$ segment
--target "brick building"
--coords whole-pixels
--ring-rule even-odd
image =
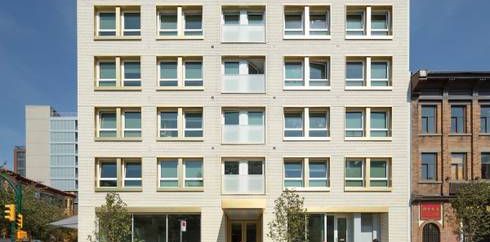
[[[419,71],[411,77],[412,145],[412,242],[455,242],[461,239],[453,220],[449,199],[454,196],[461,184],[471,180],[490,179],[490,81],[490,72],[443,72]]]

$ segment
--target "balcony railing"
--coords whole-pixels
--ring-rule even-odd
[[[226,143],[241,143],[239,144],[248,143],[255,144],[264,142],[264,127],[261,125],[224,125],[223,128],[223,142]]]
[[[261,74],[245,74],[243,75],[225,75],[223,78],[223,92],[242,93],[261,93],[265,91],[265,75]]]
[[[223,42],[265,42],[265,29],[264,25],[223,25]]]
[[[224,175],[223,182],[223,194],[264,194],[264,175]]]

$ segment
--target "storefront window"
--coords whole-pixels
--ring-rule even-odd
[[[159,215],[133,215],[133,221],[134,241],[161,242],[200,242],[201,240],[200,233],[201,235],[201,219],[200,215],[186,214],[181,215],[177,214],[163,214]],[[186,221],[186,231],[181,233],[181,222],[182,220]],[[182,241],[180,237],[182,233]]]

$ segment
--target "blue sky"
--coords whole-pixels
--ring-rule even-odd
[[[23,145],[25,141],[24,126],[24,110],[26,104],[45,104],[54,106],[58,111],[67,112],[76,111],[76,0],[24,0],[22,1],[4,1],[0,10],[0,28],[2,32],[0,39],[0,107],[3,112],[0,116],[0,164],[12,160],[13,145]],[[410,70],[414,71],[420,68],[442,70],[490,70],[490,30],[488,26],[487,11],[490,7],[490,0],[411,0],[411,59]]]

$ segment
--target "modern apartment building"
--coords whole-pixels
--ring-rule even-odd
[[[173,1],[155,0],[85,0],[78,2],[78,81],[80,213],[79,220],[79,238],[83,239],[94,232],[95,208],[103,203],[107,192],[119,192],[132,214],[133,239],[152,241],[182,241],[267,242],[267,225],[272,219],[274,200],[286,189],[296,190],[304,199],[311,218],[308,226],[310,241],[358,242],[365,241],[410,241],[410,165],[409,52],[409,1],[382,0],[375,3],[358,0],[309,1],[279,0],[242,1],[222,0]],[[182,219],[186,225],[181,234]]]
[[[458,242],[463,240],[457,232],[459,225],[454,222],[449,199],[455,195],[461,185],[471,180],[490,180],[490,86],[488,82],[490,76],[490,72],[439,72],[422,70],[414,74],[411,81],[412,139],[412,242]]]
[[[26,140],[26,161],[25,176],[30,179],[48,186],[67,192],[76,192],[78,188],[78,178],[77,135],[77,118],[76,114],[66,114],[60,113],[49,106],[42,106],[28,105],[25,110]]]
[[[25,177],[26,175],[26,154],[25,147],[23,146],[15,146],[13,152],[13,164],[14,172],[20,175]]]

